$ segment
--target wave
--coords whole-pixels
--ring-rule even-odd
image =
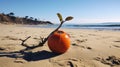
[[[65,26],[76,27],[120,27],[120,25],[67,25]]]

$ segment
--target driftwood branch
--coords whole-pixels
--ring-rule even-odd
[[[23,40],[24,39],[18,39],[22,41],[21,45],[25,47],[29,47],[25,44],[25,40],[26,41],[32,36],[27,37],[27,38]]]
[[[30,46],[29,46],[26,44],[24,43],[32,36],[30,36],[23,40],[24,39],[19,39],[22,41],[21,45],[27,48],[24,49],[20,51],[24,51],[36,48],[37,47],[43,46],[45,44],[51,34],[52,35],[55,31],[59,30],[59,29],[62,25],[64,22],[63,20],[60,25],[54,30],[45,38],[40,37],[40,41],[38,45]]]

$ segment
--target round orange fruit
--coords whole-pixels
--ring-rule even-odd
[[[53,34],[49,36],[48,41],[48,46],[52,52],[58,53],[61,54],[66,52],[70,47],[70,36],[66,33],[63,31],[57,30],[59,31],[54,32]]]

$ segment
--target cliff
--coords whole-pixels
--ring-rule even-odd
[[[32,17],[28,18],[28,16],[22,17],[18,17],[14,16],[14,13],[4,14],[5,13],[0,13],[0,23],[5,24],[27,24],[32,25],[45,24],[54,24],[49,21],[41,21],[35,18],[35,19]]]

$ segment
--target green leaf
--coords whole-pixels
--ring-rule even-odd
[[[60,13],[57,13],[57,15],[60,21],[62,22],[63,21],[62,16]]]
[[[68,16],[65,20],[65,21],[69,21],[73,19],[73,17],[72,16]]]

